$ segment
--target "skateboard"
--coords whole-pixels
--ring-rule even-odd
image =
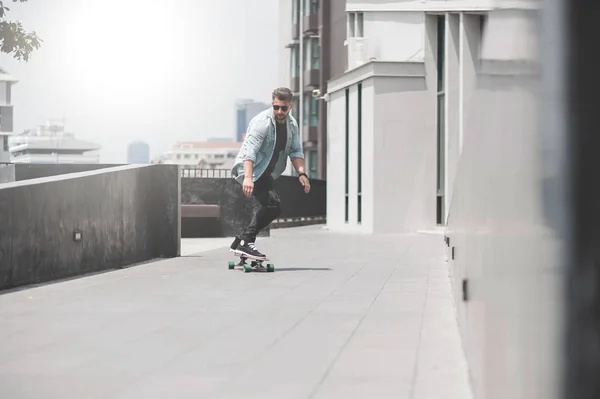
[[[237,267],[243,269],[245,273],[256,272],[274,272],[275,270],[274,265],[269,263],[265,265],[262,263],[268,261],[268,259],[262,260],[258,260],[250,259],[245,255],[233,252],[234,255],[240,257],[240,261],[236,265],[235,261],[229,261],[228,268],[229,266],[229,270],[233,270]],[[246,263],[247,260],[251,260],[250,264]]]

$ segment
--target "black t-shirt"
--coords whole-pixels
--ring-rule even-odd
[[[273,156],[265,172],[266,173],[271,174],[273,171],[279,159],[280,154],[286,146],[287,140],[287,123],[280,123],[276,122],[276,141]]]

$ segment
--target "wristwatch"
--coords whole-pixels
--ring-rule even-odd
[[[303,173],[299,173],[298,176],[299,177],[304,176],[308,179],[309,177],[306,173],[302,172]]]

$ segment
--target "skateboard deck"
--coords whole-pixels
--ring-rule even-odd
[[[240,257],[240,261],[236,265],[235,261],[229,261],[228,268],[229,266],[229,270],[233,270],[237,268],[240,270],[244,270],[245,273],[256,272],[274,272],[275,268],[273,264],[269,263],[265,265],[262,263],[270,260],[268,259],[258,260],[250,258],[243,254],[234,251],[233,254]],[[250,263],[247,263],[247,260],[250,260]]]

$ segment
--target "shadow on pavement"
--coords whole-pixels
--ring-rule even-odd
[[[277,267],[275,264],[275,272],[295,271],[328,271],[333,270],[330,268],[283,268]]]

